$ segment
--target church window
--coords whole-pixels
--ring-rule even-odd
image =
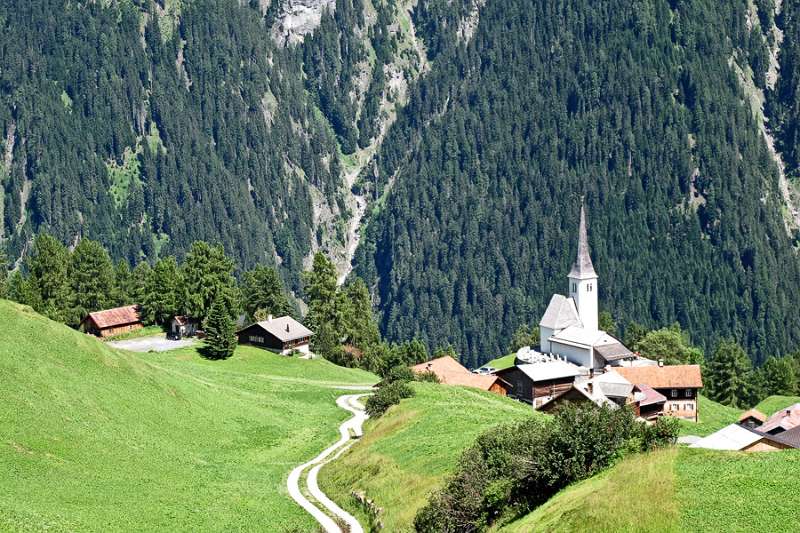
[[[572,285],[572,292],[577,292],[577,286],[574,282]]]

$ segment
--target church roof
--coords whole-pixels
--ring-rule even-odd
[[[585,329],[579,325],[575,326],[571,326],[555,334],[550,338],[551,342],[565,343],[585,347],[596,347],[600,345],[611,344],[619,342],[604,331],[598,330],[591,330]]]
[[[545,312],[540,321],[539,325],[548,328],[555,330],[560,330],[575,325],[581,326],[581,323],[574,300],[559,294],[554,294]]]
[[[569,274],[569,278],[585,279],[592,278],[597,278],[591,259],[586,226],[585,211],[583,204],[581,206],[579,232],[579,242],[576,260]]]

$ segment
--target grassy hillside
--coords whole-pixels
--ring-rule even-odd
[[[337,462],[325,467],[321,474],[322,488],[335,500],[368,521],[351,496],[353,490],[363,492],[384,510],[380,516],[386,531],[398,532],[410,530],[417,510],[426,502],[428,494],[440,485],[445,477],[455,467],[461,451],[471,444],[478,435],[492,425],[518,419],[531,414],[530,406],[492,394],[466,388],[423,383],[414,384],[417,395],[392,408],[380,419],[368,422],[365,437]]]
[[[504,533],[544,531],[649,532],[706,531],[787,531],[788,524],[796,524],[795,512],[800,502],[800,488],[793,477],[785,474],[800,469],[800,455],[798,451],[756,454],[712,452],[703,450],[672,449],[629,457],[605,473],[569,487],[532,513],[498,530]]]
[[[498,370],[500,370],[514,366],[516,358],[516,354],[512,353],[498,358],[490,361],[481,366],[486,367],[492,367]]]
[[[755,408],[768,416],[773,414],[778,411],[796,403],[800,402],[800,396],[770,396],[759,403]]]
[[[101,342],[40,317],[29,310],[0,299],[0,465],[0,530],[69,530],[92,531],[127,530],[251,530],[306,531],[315,528],[311,519],[288,498],[283,484],[291,467],[308,459],[337,437],[336,425],[347,416],[334,405],[336,383],[364,384],[376,381],[369,373],[337,367],[324,361],[304,361],[281,357],[243,346],[228,361],[206,361],[193,349],[157,354],[137,354],[115,351]]]

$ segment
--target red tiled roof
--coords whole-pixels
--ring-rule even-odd
[[[89,314],[87,318],[89,318],[95,323],[98,328],[102,329],[140,322],[139,309],[138,305],[129,305],[116,308],[94,312]]]
[[[663,366],[651,365],[653,366],[629,367],[614,367],[613,370],[621,375],[631,383],[648,385],[655,389],[678,388],[703,388],[701,370],[699,365],[675,365]]]
[[[473,387],[488,391],[501,378],[491,375],[479,375],[471,372],[450,356],[445,356],[410,367],[416,373],[431,372],[435,374],[441,383],[449,385],[459,385]]]

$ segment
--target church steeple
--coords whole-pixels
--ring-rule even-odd
[[[593,267],[590,255],[586,223],[585,210],[582,202],[581,206],[580,217],[578,250],[576,260],[569,274],[570,296],[574,301],[584,330],[598,331],[598,292],[597,281],[598,277]]]
[[[576,260],[569,275],[570,278],[584,279],[591,278],[597,278],[590,255],[587,232],[584,206],[582,201],[580,213],[579,238],[578,248]]]

